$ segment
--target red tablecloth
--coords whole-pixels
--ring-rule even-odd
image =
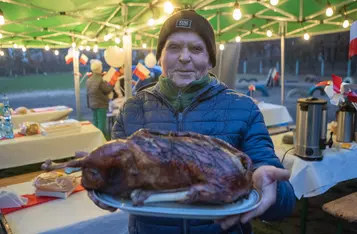
[[[51,197],[38,197],[34,195],[36,194],[27,194],[21,196],[24,197],[28,199],[28,203],[25,205],[21,207],[11,208],[7,208],[1,209],[1,211],[4,215],[20,210],[37,205],[61,198]],[[77,192],[83,191],[85,189],[80,185],[79,184],[75,190],[74,190],[72,194],[73,194]]]

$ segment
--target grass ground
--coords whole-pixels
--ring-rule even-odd
[[[57,74],[50,74],[46,76],[44,75],[35,75],[12,77],[0,77],[0,94],[9,93],[25,92],[34,91],[58,90],[69,89],[74,89],[74,79],[72,73],[59,73]],[[82,82],[81,87],[85,87],[85,82]]]

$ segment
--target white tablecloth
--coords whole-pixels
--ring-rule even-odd
[[[290,123],[294,121],[293,120],[285,106],[267,103],[261,102],[258,105],[258,106],[262,113],[264,117],[265,124],[269,127],[269,126],[273,126]]]
[[[283,164],[285,168],[291,171],[291,175],[290,182],[294,188],[296,197],[299,199],[303,197],[313,197],[322,194],[335,185],[340,182],[352,179],[357,178],[357,151],[353,150],[348,150],[342,149],[338,150],[335,148],[327,148],[323,153],[323,161],[309,161],[303,160],[294,155],[294,150],[289,151],[286,155]],[[293,145],[286,145],[282,144],[282,138],[284,134],[272,136],[277,156],[282,160],[284,153],[289,149],[293,147]]]
[[[15,128],[19,128],[19,125],[23,122],[29,121],[30,122],[35,122],[40,123],[54,121],[61,120],[67,118],[69,114],[73,111],[73,109],[65,106],[56,106],[52,107],[40,108],[36,108],[32,109],[36,112],[31,112],[27,114],[23,115],[18,115],[20,114],[14,115],[12,117],[13,127]]]
[[[60,159],[74,156],[75,151],[86,151],[88,152],[105,143],[106,141],[101,131],[91,124],[87,125],[83,125],[80,132],[76,133],[65,134],[49,136],[37,135],[20,137],[7,140],[0,140],[0,169],[15,167],[29,164],[42,162],[48,159]]]
[[[4,215],[10,227],[14,234],[33,234],[37,233],[56,234],[77,234],[81,233],[92,234],[97,234],[101,233],[110,234],[122,234],[127,233],[127,229],[128,215],[119,210],[113,213],[98,208],[87,196],[87,191],[83,191],[71,195],[65,200],[59,199]],[[25,183],[9,186],[7,188],[14,191],[19,195],[35,193],[30,181]]]

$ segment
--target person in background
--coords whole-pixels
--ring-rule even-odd
[[[108,96],[110,92],[112,92],[115,84],[118,78],[111,79],[109,83],[103,80],[102,73],[103,68],[102,67],[102,61],[94,59],[90,63],[90,67],[93,74],[88,78],[86,82],[87,98],[87,102],[88,106],[93,112],[93,123],[96,127],[100,129],[104,135],[107,135],[106,126],[106,121],[107,123],[106,117],[108,109],[109,104],[109,100]]]
[[[290,215],[294,209],[296,200],[293,189],[289,182],[290,172],[284,169],[279,159],[275,154],[273,143],[269,135],[263,116],[258,107],[251,98],[229,89],[213,74],[208,71],[216,65],[216,45],[214,31],[209,22],[193,10],[183,10],[169,17],[163,25],[159,34],[156,57],[162,68],[162,75],[155,86],[141,89],[135,96],[126,101],[117,118],[112,130],[112,139],[125,138],[142,128],[177,132],[194,132],[218,138],[225,141],[245,153],[252,159],[254,167],[253,178],[253,186],[261,192],[262,198],[261,203],[253,210],[243,214],[229,217],[219,220],[186,220],[178,218],[167,218],[130,215],[128,228],[130,234],[179,234],[183,233],[202,234],[230,233],[245,234],[252,234],[252,229],[249,221],[254,218],[259,218],[266,221],[279,220]],[[93,197],[93,192],[89,190],[88,195],[99,207],[113,211],[114,209],[103,204]]]

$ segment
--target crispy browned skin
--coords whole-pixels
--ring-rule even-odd
[[[186,202],[227,203],[232,202],[250,193],[252,186],[252,161],[247,155],[221,140],[215,138],[194,133],[181,133],[144,130],[139,130],[127,139],[111,141],[96,149],[84,158],[73,161],[65,166],[82,167],[83,172],[82,179],[82,185],[89,190],[95,190],[119,196],[128,197],[133,190],[138,189],[151,192],[156,191],[180,189],[189,189],[189,194]],[[145,196],[137,199],[134,203],[141,204]],[[47,169],[54,169],[54,167],[47,167]]]

